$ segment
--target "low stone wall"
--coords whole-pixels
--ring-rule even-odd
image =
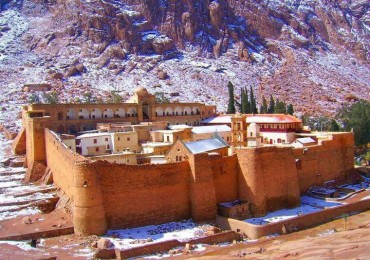
[[[237,220],[218,216],[216,220],[216,225],[220,228],[228,230],[232,230],[238,232],[244,233],[248,237],[252,239],[257,239],[261,237],[277,233],[282,235],[282,230],[284,225],[288,232],[292,232],[314,226],[325,222],[330,221],[344,214],[348,214],[361,211],[370,210],[370,199],[367,199],[353,203],[323,210],[318,212],[308,214],[296,217],[286,220],[275,223],[260,226]]]
[[[234,240],[241,240],[240,234],[233,231],[227,231],[220,233],[216,234],[191,240],[187,242],[181,242],[177,240],[172,240],[150,244],[128,249],[122,250],[115,249],[115,257],[113,249],[109,249],[101,250],[96,253],[96,257],[104,259],[112,258],[116,257],[116,259],[125,259],[145,255],[149,255],[154,254],[160,252],[165,252],[170,250],[176,247],[183,246],[187,244],[214,244],[233,241]]]
[[[156,243],[151,244],[139,247],[129,249],[125,250],[116,250],[116,259],[126,259],[131,258],[137,256],[154,254],[158,252],[163,252],[179,246],[182,246],[182,243],[177,240],[170,240],[168,241],[167,241]]]

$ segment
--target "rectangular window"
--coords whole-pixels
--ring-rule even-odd
[[[105,138],[105,141],[108,142],[108,138]]]
[[[62,120],[63,118],[63,113],[59,112],[58,115],[58,120]]]
[[[127,139],[128,143],[130,140],[129,136]]]
[[[96,149],[96,152],[99,152],[99,147],[96,147],[95,151]]]
[[[97,139],[94,139],[93,142],[95,144],[97,144]]]
[[[120,137],[118,137],[117,140],[120,141]]]

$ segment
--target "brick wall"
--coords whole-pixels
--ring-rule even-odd
[[[336,179],[342,179],[354,169],[354,148],[353,133],[341,133],[333,135],[333,140],[325,141],[320,145],[310,147],[294,149],[295,158],[300,161],[297,168],[300,191],[301,193],[305,193],[312,185],[320,185],[326,181]]]
[[[70,199],[73,199],[74,193],[74,171],[76,167],[75,161],[83,161],[85,157],[83,157],[64,146],[53,133],[52,134],[47,128],[45,131],[45,140],[47,156],[47,166],[51,169],[53,176],[53,180],[56,186],[62,189]]]
[[[157,224],[190,218],[189,171],[188,163],[184,162],[174,164],[156,165],[127,165],[111,164],[107,162],[100,161],[92,163],[88,166],[92,172],[96,172],[99,176],[101,182],[103,198],[107,221],[109,228],[121,228]]]
[[[257,216],[266,214],[267,212],[276,210],[281,208],[294,206],[300,204],[298,182],[294,156],[291,148],[263,147],[259,148],[247,148],[235,149],[240,167],[239,182],[239,198],[244,201],[251,202],[251,213]]]
[[[216,203],[228,202],[233,201],[238,199],[238,166],[237,159],[236,155],[228,157],[214,156],[210,157],[212,167],[213,175],[213,182],[215,187],[216,197]]]

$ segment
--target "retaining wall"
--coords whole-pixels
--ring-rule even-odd
[[[231,230],[243,233],[248,237],[252,239],[257,239],[261,237],[277,233],[282,235],[282,229],[284,225],[288,232],[293,232],[297,230],[301,230],[310,227],[326,222],[330,221],[344,214],[348,214],[363,211],[370,209],[370,199],[360,201],[353,203],[340,206],[333,208],[326,209],[321,211],[299,216],[286,220],[264,225],[254,225],[249,223],[234,219],[226,218],[218,216],[216,220],[216,225],[220,228],[228,230]]]

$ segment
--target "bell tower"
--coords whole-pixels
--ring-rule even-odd
[[[238,113],[231,117],[232,140],[231,144],[235,147],[240,146],[247,146],[247,133],[246,135],[247,128],[246,119],[246,115],[245,115]]]

